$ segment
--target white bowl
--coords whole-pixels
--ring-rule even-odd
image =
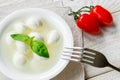
[[[24,9],[17,11],[14,12],[6,17],[0,24],[0,35],[2,35],[2,33],[7,26],[8,25],[15,20],[23,17],[35,15],[41,15],[46,16],[47,19],[50,20],[51,23],[53,23],[53,22],[58,25],[62,27],[57,27],[61,32],[63,36],[63,39],[64,43],[63,47],[73,47],[73,38],[72,33],[69,27],[65,21],[58,15],[53,12],[52,12],[48,10],[37,8],[30,8],[28,9]],[[48,80],[54,77],[58,74],[65,68],[69,61],[65,60],[59,59],[58,63],[51,69],[48,71],[42,74],[29,74],[21,73],[7,66],[6,65],[3,60],[4,59],[0,58],[0,71],[8,77],[12,79],[19,80]]]

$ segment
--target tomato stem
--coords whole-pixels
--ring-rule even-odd
[[[90,12],[94,7],[95,6],[90,5]]]
[[[73,15],[75,20],[77,20],[79,17],[79,15],[80,17],[83,12],[90,12],[92,8],[93,10],[94,6],[90,5],[91,6],[85,6],[81,8],[77,11],[75,12],[76,11],[71,11],[71,13],[67,15],[71,15],[69,16]],[[87,9],[89,10],[86,10]]]

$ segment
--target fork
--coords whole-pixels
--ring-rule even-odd
[[[66,47],[64,48],[70,51],[63,51],[64,53],[62,59],[67,60],[69,60],[77,62],[81,62],[91,65],[95,67],[103,68],[104,67],[110,67],[114,69],[115,70],[119,71],[120,73],[120,69],[116,67],[109,63],[107,59],[102,53],[92,49],[79,47],[74,47],[70,48]],[[71,54],[66,54],[68,53],[73,53]]]

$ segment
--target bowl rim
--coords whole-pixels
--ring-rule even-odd
[[[36,12],[41,12],[39,11],[49,14],[51,16],[55,15],[53,16],[56,17],[65,27],[64,31],[65,30],[68,32],[65,32],[63,37],[64,39],[64,43],[63,47],[73,47],[73,37],[72,32],[68,25],[62,17],[61,17],[57,14],[49,10],[40,8],[27,8],[29,9],[24,9],[18,10],[12,13],[3,19],[0,24],[0,35],[1,33],[5,27],[5,25],[6,25],[12,21],[10,20],[13,20],[19,17],[25,15],[23,16],[27,15],[28,12],[32,12],[31,13],[33,12],[33,14]],[[5,65],[4,66],[1,60],[0,61],[0,70],[3,74],[12,79],[27,80],[27,79],[30,80],[34,80],[32,79],[37,80],[48,80],[54,77],[60,73],[65,68],[69,62],[70,61],[60,59],[59,61],[54,68],[55,69],[52,69],[48,71],[47,75],[43,74],[44,75],[35,75],[37,74],[33,75],[30,75],[24,74],[25,76],[22,75],[22,76],[16,74],[15,76],[15,73],[11,73],[7,68]],[[69,40],[66,39],[68,39],[69,37]],[[66,37],[67,34],[67,38]]]

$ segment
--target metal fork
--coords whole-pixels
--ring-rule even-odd
[[[65,49],[70,51],[63,51],[64,53],[62,58],[66,60],[69,60],[77,62],[81,62],[86,63],[95,67],[101,67],[99,68],[106,67],[110,67],[114,69],[115,70],[119,71],[120,73],[120,69],[116,67],[109,63],[105,56],[100,52],[97,51],[92,49],[87,48],[77,47],[67,48],[67,46]],[[71,53],[73,54],[68,54]]]

